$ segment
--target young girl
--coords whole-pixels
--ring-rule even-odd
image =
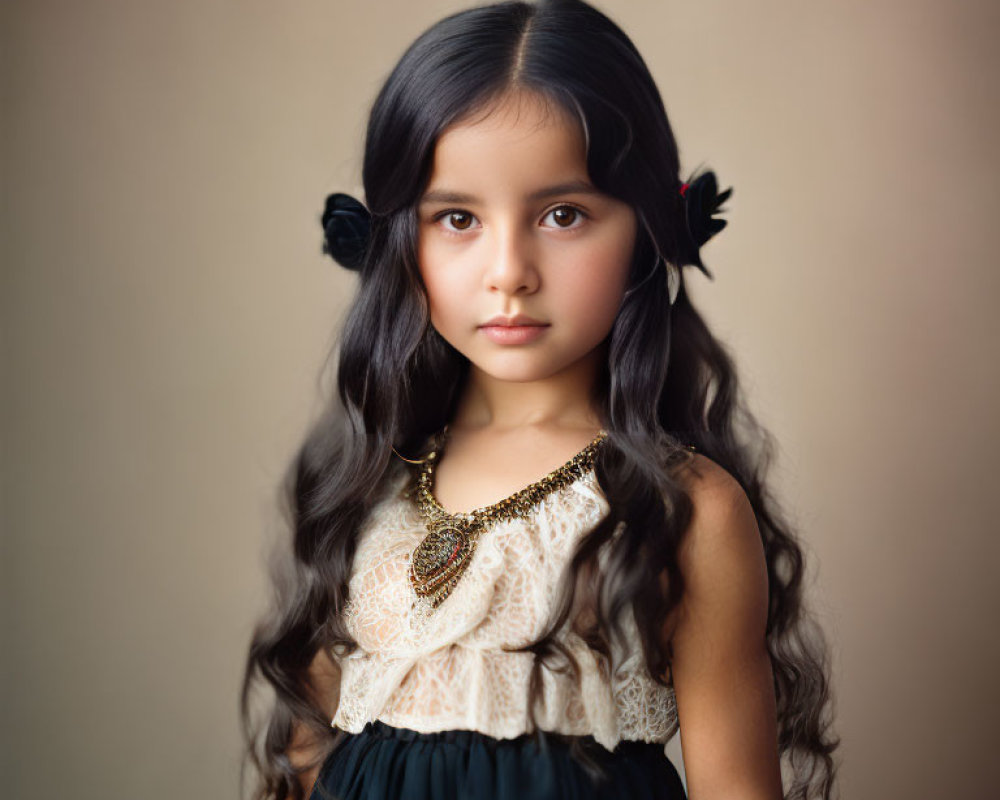
[[[689,299],[680,267],[692,264],[710,278],[698,249],[726,223],[713,215],[725,199],[710,171],[681,183],[677,145],[653,79],[631,41],[607,17],[580,0],[481,6],[444,18],[413,42],[387,80],[371,109],[363,168],[365,200],[331,194],[323,217],[326,251],[360,278],[339,345],[337,391],[289,471],[292,570],[277,580],[276,610],[253,635],[241,697],[248,758],[260,775],[253,797],[359,800],[478,798],[684,798],[686,792],[664,746],[680,731],[688,793],[694,799],[831,797],[834,772],[825,645],[801,607],[802,555],[764,483],[772,441],[741,402],[734,366]],[[256,723],[250,696],[262,677],[274,696],[263,724]]]

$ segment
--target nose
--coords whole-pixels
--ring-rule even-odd
[[[537,267],[535,252],[528,235],[512,224],[496,228],[491,251],[488,256],[488,265],[484,275],[488,290],[511,295],[530,294],[537,290],[540,278]]]

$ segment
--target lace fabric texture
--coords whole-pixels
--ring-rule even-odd
[[[388,491],[373,507],[360,532],[345,610],[345,623],[360,647],[341,660],[340,702],[331,725],[356,734],[371,720],[424,732],[469,728],[499,738],[512,738],[530,731],[528,692],[533,653],[505,653],[503,646],[522,646],[540,635],[553,607],[561,579],[580,537],[591,530],[609,510],[592,468],[570,484],[550,493],[525,517],[493,524],[481,537],[464,574],[449,597],[436,610],[416,594],[408,579],[411,554],[427,532],[416,506],[403,495],[410,478],[405,472],[393,478]],[[653,681],[645,667],[633,615],[626,616],[629,651],[615,654],[615,675],[608,675],[599,656],[566,626],[560,638],[579,661],[581,679],[541,668],[543,704],[535,708],[541,729],[576,735],[590,734],[609,751],[622,739],[667,743],[678,728],[674,690]]]

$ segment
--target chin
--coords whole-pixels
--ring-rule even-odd
[[[496,380],[517,383],[526,383],[548,379],[564,371],[570,365],[559,362],[534,358],[526,354],[512,354],[508,357],[488,359],[470,359],[472,366],[481,372]]]

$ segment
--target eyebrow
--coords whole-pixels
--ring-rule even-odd
[[[539,200],[558,195],[576,193],[598,195],[603,194],[596,187],[584,180],[574,180],[543,188],[529,194],[525,199],[530,201]],[[421,205],[433,203],[481,203],[480,199],[472,195],[445,189],[438,189],[426,193],[420,200]]]

